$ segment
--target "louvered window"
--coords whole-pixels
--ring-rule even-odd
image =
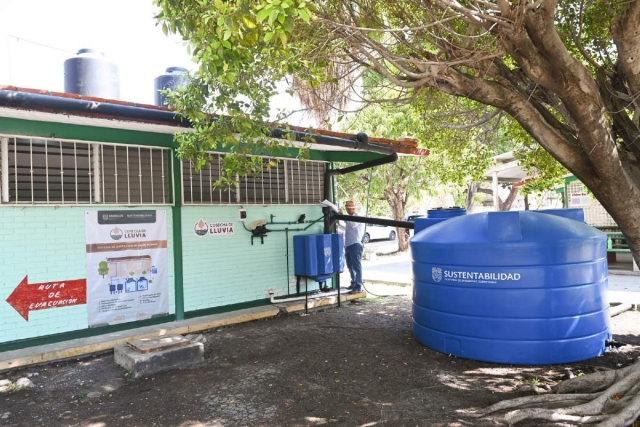
[[[302,161],[295,159],[263,159],[263,168],[257,176],[238,176],[235,185],[230,189],[224,189],[213,185],[221,176],[223,154],[212,153],[209,165],[197,172],[194,164],[189,161],[182,161],[183,193],[183,201],[185,205],[214,204],[317,204],[323,200],[323,183],[325,167],[325,163],[316,161]]]

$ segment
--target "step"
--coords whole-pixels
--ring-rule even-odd
[[[151,375],[163,371],[193,365],[204,361],[204,345],[199,342],[192,342],[186,338],[178,335],[161,337],[146,338],[115,346],[114,351],[115,363],[132,373],[135,378]]]

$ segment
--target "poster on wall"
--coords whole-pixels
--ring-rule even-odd
[[[86,222],[87,306],[89,327],[95,327],[147,319],[168,314],[168,268],[166,211],[158,210],[128,210],[126,211],[86,211]]]

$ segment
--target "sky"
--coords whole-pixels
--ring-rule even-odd
[[[178,66],[192,70],[196,68],[179,36],[165,36],[154,18],[156,9],[151,0],[0,0],[0,15],[3,23],[0,27],[0,84],[64,92],[64,61],[74,56],[79,49],[90,48],[102,51],[107,59],[117,64],[120,72],[120,100],[153,104],[154,96],[154,79],[165,72],[167,67]],[[293,106],[297,103],[287,95],[281,95],[274,101],[273,110],[279,105]],[[309,118],[299,114],[288,120],[291,125],[309,125]]]
[[[0,29],[0,82],[17,86],[62,91],[64,86],[64,60],[73,57],[80,48],[92,48],[102,51],[108,59],[119,66],[121,99],[127,101],[153,103],[153,80],[171,66],[180,66],[191,69],[195,66],[192,62],[180,37],[165,37],[160,27],[156,27],[154,17],[155,8],[150,0],[0,0],[0,16],[4,22]]]

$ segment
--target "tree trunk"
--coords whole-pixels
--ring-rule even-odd
[[[384,195],[392,210],[394,219],[402,221],[404,220],[406,200],[407,198],[406,192],[403,188],[399,188],[394,191],[387,190]],[[403,252],[409,250],[408,237],[404,228],[396,227],[396,236],[398,243],[398,251]]]
[[[476,196],[479,184],[478,182],[470,182],[467,188],[467,194],[465,200],[465,205],[467,213],[472,213],[475,207],[475,196]]]
[[[635,364],[618,370],[610,370],[588,374],[561,382],[555,389],[555,393],[541,394],[516,398],[499,402],[474,414],[476,418],[490,419],[500,424],[514,425],[524,420],[546,420],[558,422],[565,421],[574,424],[596,424],[601,427],[617,427],[632,426],[640,414],[640,363]],[[543,389],[535,393],[544,393]]]
[[[500,201],[500,211],[509,211],[511,208],[519,192],[519,187],[512,186],[510,190],[510,192],[508,196],[504,202]]]
[[[491,195],[493,198],[498,197],[499,211],[509,211],[511,208],[519,192],[519,187],[512,187],[508,196],[503,202],[498,195],[493,195],[493,190],[489,189],[478,188],[477,191],[478,192]]]

